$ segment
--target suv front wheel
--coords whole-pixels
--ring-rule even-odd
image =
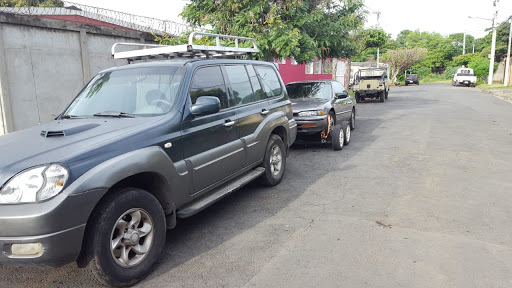
[[[286,163],[285,147],[283,142],[281,138],[276,134],[272,134],[268,141],[263,162],[261,166],[265,168],[265,171],[261,178],[262,183],[267,186],[274,186],[280,183],[284,175]]]
[[[95,210],[93,215],[94,219],[88,228],[86,244],[89,261],[87,268],[99,282],[110,286],[123,287],[131,286],[143,279],[151,271],[161,252],[165,243],[166,232],[165,217],[162,207],[157,199],[152,195],[144,190],[136,188],[124,188],[116,191],[104,199]]]

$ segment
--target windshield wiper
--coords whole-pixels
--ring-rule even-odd
[[[94,116],[105,117],[117,117],[122,118],[120,117],[131,118],[135,118],[139,117],[139,116],[132,114],[123,112],[115,111],[106,111],[98,113],[92,115]]]
[[[71,115],[67,114],[68,115],[63,115],[58,118],[61,119],[83,119],[86,117],[83,117],[75,115]]]

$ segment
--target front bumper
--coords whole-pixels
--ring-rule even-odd
[[[105,189],[98,189],[78,194],[69,194],[65,191],[46,202],[14,205],[0,205],[0,264],[15,266],[46,266],[57,267],[76,260],[80,252],[86,224],[89,217],[97,202],[105,192]],[[12,244],[40,243],[42,247],[41,253],[30,255],[12,255]]]
[[[85,224],[67,230],[45,235],[21,237],[0,237],[0,264],[15,266],[41,266],[58,267],[76,260],[80,252],[83,237],[85,229]],[[13,255],[11,248],[13,244],[25,244],[27,243],[37,243],[42,245],[42,249],[40,253],[33,255]]]
[[[327,115],[322,115],[324,116],[314,116],[302,117],[296,116],[295,119],[297,123],[297,133],[299,137],[302,134],[311,134],[320,132],[326,129],[328,125],[327,120]]]

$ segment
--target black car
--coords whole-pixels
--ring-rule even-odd
[[[417,74],[408,74],[405,79],[405,85],[407,86],[409,84],[415,84],[419,85],[419,79]]]
[[[152,53],[168,58],[189,54],[193,58],[146,62],[121,66],[102,71],[91,80],[56,120],[0,137],[0,176],[0,264],[19,266],[58,266],[75,261],[102,283],[115,286],[130,286],[144,278],[152,269],[164,246],[167,230],[175,227],[177,219],[191,216],[255,179],[268,186],[278,185],[284,174],[289,147],[296,138],[296,125],[284,84],[275,66],[271,63],[249,60],[223,59],[206,59],[216,51],[210,48],[206,53],[203,45],[197,49],[192,45],[168,46],[123,52],[125,57],[113,51],[114,58],[135,61]],[[231,48],[227,47],[218,51],[221,55]],[[239,54],[245,47],[233,51]]]
[[[350,130],[355,129],[356,103],[354,96],[349,95],[341,83],[333,80],[321,80],[319,81],[307,81],[293,82],[286,85],[287,92],[292,103],[293,111],[293,116],[297,123],[297,143],[305,143],[313,141],[327,142],[332,139],[334,148],[340,149],[350,141]],[[339,141],[337,136],[344,136],[343,141]],[[341,127],[341,135],[338,131],[337,127]],[[347,125],[342,126],[343,122],[347,122]],[[341,144],[341,148],[336,146]]]

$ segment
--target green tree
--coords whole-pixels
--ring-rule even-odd
[[[0,0],[0,7],[63,7],[64,3],[62,1],[58,0]]]
[[[363,0],[289,0],[273,1],[255,0],[249,1],[229,0],[223,1],[221,6],[217,0],[192,0],[184,9],[181,15],[191,24],[203,27],[211,27],[213,33],[245,36],[255,38],[259,49],[261,58],[266,59],[294,56],[298,62],[304,62],[316,57],[327,58],[348,58],[356,53],[356,44],[352,32],[360,28],[364,22]]]
[[[506,57],[510,27],[510,22],[504,22],[500,24],[496,30],[496,46],[495,61],[499,62],[503,57]],[[481,38],[475,40],[475,52],[479,51],[482,57],[486,57],[490,54],[492,38],[492,29],[488,29],[489,33],[485,37]]]

